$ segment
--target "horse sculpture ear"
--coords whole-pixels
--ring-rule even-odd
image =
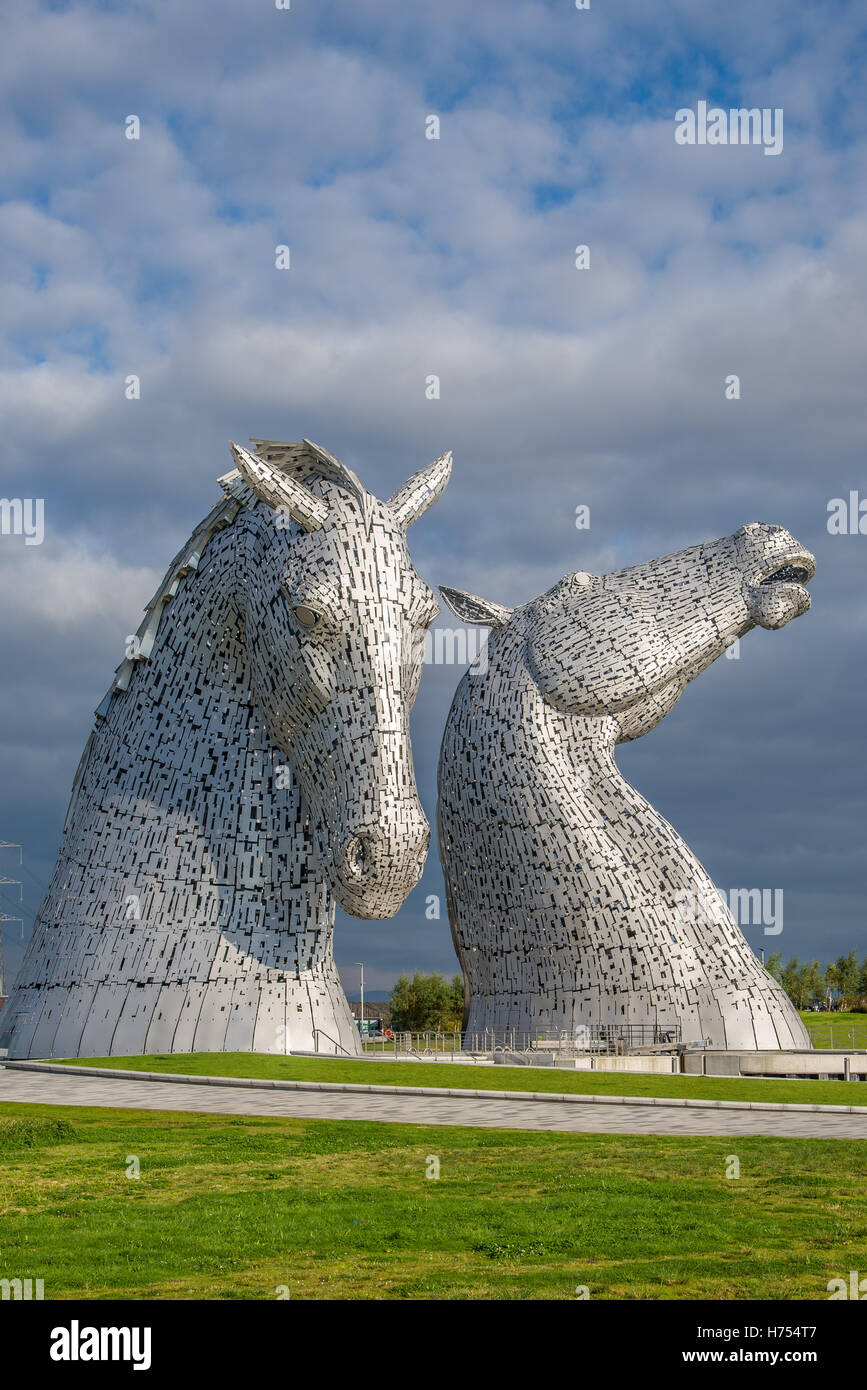
[[[387,503],[394,513],[398,525],[404,531],[441,497],[448,483],[452,466],[452,452],[447,451],[428,467],[411,476],[408,481],[393,494]]]
[[[466,623],[494,627],[499,627],[506,624],[515,610],[450,587],[440,585],[439,590],[448,607],[460,619]]]
[[[289,515],[307,532],[315,531],[322,527],[329,514],[328,504],[309,491],[305,486],[273,466],[261,457],[253,455],[240,446],[230,442],[230,448],[234,462],[245,482],[255,495],[275,509]]]

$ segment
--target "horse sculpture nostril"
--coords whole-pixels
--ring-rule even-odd
[[[344,866],[347,877],[359,879],[363,877],[370,864],[370,856],[365,844],[364,837],[356,836],[349,841],[344,854]]]
[[[430,837],[429,826],[423,816],[409,821],[403,835],[396,841],[385,833],[381,827],[367,826],[350,830],[341,841],[334,860],[338,879],[352,895],[405,893],[420,880]]]

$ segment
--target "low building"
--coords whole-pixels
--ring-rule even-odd
[[[371,1002],[365,1001],[364,1008],[364,1017],[365,1021],[379,1020],[383,1030],[391,1026],[391,1004],[386,1001],[375,1001]],[[349,1000],[349,1005],[353,1018],[358,1022],[361,1018],[361,1006],[359,1000]]]

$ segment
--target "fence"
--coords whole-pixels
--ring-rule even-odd
[[[807,1027],[812,1046],[817,1049],[838,1050],[853,1050],[867,1049],[867,1021],[861,1025],[853,1025],[849,1023],[829,1023],[808,1024]]]
[[[477,1032],[405,1032],[396,1030],[392,1038],[373,1036],[362,1039],[364,1051],[371,1054],[426,1056],[453,1054],[491,1055],[508,1052],[530,1059],[534,1053],[547,1052],[566,1057],[587,1054],[622,1054],[642,1048],[673,1046],[681,1042],[681,1031],[677,1025],[587,1024],[572,1030],[484,1030]],[[863,1025],[831,1022],[807,1025],[811,1045],[816,1049],[839,1050],[867,1050],[867,1019]]]
[[[423,1056],[466,1054],[488,1055],[510,1053],[532,1058],[533,1054],[550,1053],[560,1056],[575,1056],[583,1054],[622,1054],[639,1048],[674,1046],[680,1042],[680,1029],[678,1025],[588,1024],[569,1030],[484,1030],[476,1032],[431,1032],[417,1033],[395,1031],[392,1038],[369,1037],[361,1040],[365,1053]]]

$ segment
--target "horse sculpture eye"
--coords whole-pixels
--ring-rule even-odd
[[[293,610],[295,617],[302,627],[309,629],[315,626],[318,620],[319,615],[313,610],[305,606],[296,606]]]

